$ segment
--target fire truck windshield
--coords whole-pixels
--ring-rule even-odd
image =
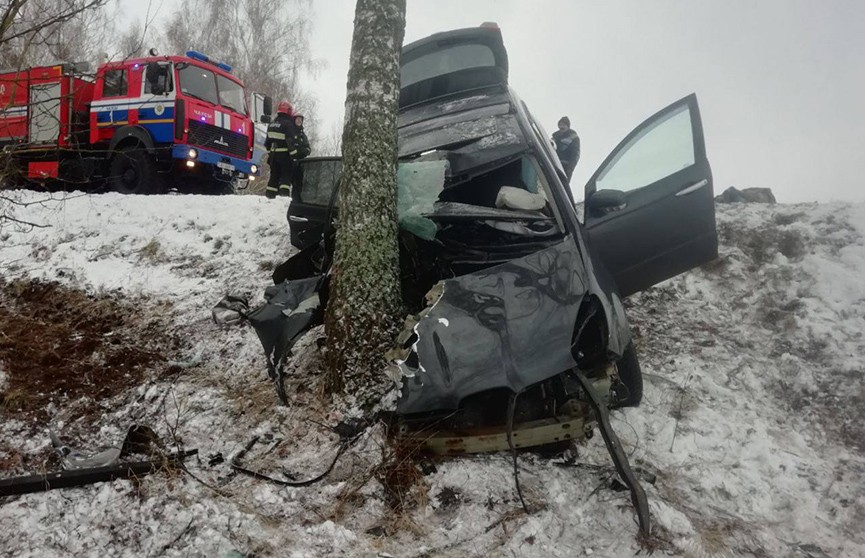
[[[248,114],[244,91],[241,85],[221,75],[217,75],[218,91],[220,104],[225,107],[233,110],[244,115]]]
[[[218,99],[215,76],[213,72],[194,65],[184,65],[178,64],[179,87],[182,94],[191,96],[214,104],[218,104]]]

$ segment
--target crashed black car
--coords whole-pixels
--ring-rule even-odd
[[[657,112],[628,135],[604,161],[585,186],[585,218],[581,223],[569,185],[547,133],[508,84],[508,59],[497,27],[480,27],[436,34],[403,47],[399,132],[398,195],[402,285],[405,304],[412,312],[394,355],[403,387],[397,410],[401,436],[422,438],[430,449],[440,453],[484,451],[549,444],[586,437],[608,407],[634,406],[642,399],[642,378],[621,299],[717,257],[717,243],[712,186],[696,95],[690,95]],[[305,330],[320,321],[333,227],[339,227],[334,204],[339,187],[340,159],[312,158],[300,162],[288,214],[292,244],[301,251],[275,271],[268,304],[251,316],[270,358],[276,364]]]

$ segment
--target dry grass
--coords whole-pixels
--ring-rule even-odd
[[[163,260],[164,258],[160,242],[156,238],[152,239],[143,247],[139,251],[140,257],[155,263]]]
[[[0,395],[0,414],[3,420],[18,419],[33,432],[41,431],[58,411],[62,411],[67,422],[79,421],[81,427],[98,419],[106,402],[141,383],[149,371],[164,366],[168,356],[180,345],[178,340],[166,334],[164,324],[144,314],[141,303],[122,302],[111,296],[93,296],[57,284],[34,281],[5,282],[0,279],[0,359],[8,377],[4,390]]]

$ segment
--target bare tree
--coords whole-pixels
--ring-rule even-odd
[[[357,0],[345,107],[346,117],[343,138],[343,162],[342,183],[339,195],[339,217],[329,299],[325,319],[328,343],[326,356],[327,376],[326,386],[331,391],[342,390],[347,376],[356,377],[362,381],[383,364],[383,353],[393,344],[396,325],[402,309],[398,270],[399,262],[397,212],[397,120],[400,74],[400,56],[405,26],[406,0]]]
[[[95,58],[96,50],[103,45],[108,33],[101,13],[108,0],[10,0],[0,16],[0,67],[20,68],[25,66],[62,61],[88,60]]]
[[[342,144],[343,123],[341,118],[333,122],[330,129],[325,134],[319,133],[310,134],[309,138],[316,153],[323,156],[336,156],[341,154]]]
[[[124,58],[133,58],[142,56],[145,50],[146,29],[142,27],[141,23],[136,20],[124,31],[119,35],[117,40],[119,51]]]
[[[306,128],[315,126],[315,100],[305,93],[301,85],[301,76],[317,68],[321,63],[312,58],[308,40],[310,27],[310,0],[183,0],[167,24],[163,39],[167,50],[178,54],[192,48],[232,65],[235,72],[250,90],[264,93],[279,99],[288,98],[306,118]]]

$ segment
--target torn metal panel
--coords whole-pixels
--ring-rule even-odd
[[[598,420],[598,426],[617,471],[631,492],[631,500],[637,514],[641,534],[649,537],[650,529],[650,519],[648,503],[645,492],[630,465],[627,455],[610,423],[607,403],[589,379],[579,370],[575,368],[571,372],[579,381],[588,395],[589,402]]]
[[[323,305],[320,296],[320,290],[324,279],[320,275],[304,279],[287,280],[277,285],[269,287],[265,290],[266,303],[249,314],[248,319],[258,335],[266,354],[273,365],[277,365],[290,350],[303,333],[321,322]]]
[[[579,306],[586,292],[582,264],[573,237],[567,237],[563,242],[507,263],[444,281],[442,294],[414,328],[417,338],[412,347],[412,354],[400,366],[404,377],[403,392],[396,411],[401,415],[457,409],[463,399],[473,394],[504,387],[515,393],[576,366],[571,347]]]

